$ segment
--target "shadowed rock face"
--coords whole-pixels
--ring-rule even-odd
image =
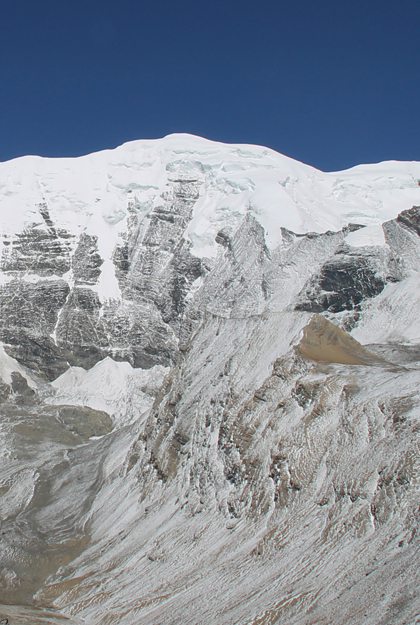
[[[51,380],[55,378],[66,370],[68,366],[64,355],[51,336],[54,332],[60,313],[67,299],[70,290],[66,280],[40,280],[34,284],[18,279],[14,279],[0,289],[0,305],[2,313],[0,320],[0,339],[6,346],[8,353],[20,362]]]
[[[346,310],[359,310],[361,305],[366,299],[375,297],[381,293],[388,281],[396,281],[393,276],[386,276],[386,265],[380,257],[362,254],[358,255],[352,254],[346,254],[341,251],[323,266],[318,276],[312,277],[302,296],[303,301],[297,304],[296,309],[311,312],[320,312],[327,311],[337,313]]]
[[[384,224],[386,246],[352,247],[346,240],[352,226],[321,232],[295,233],[283,227],[280,245],[269,247],[266,228],[251,207],[214,230],[217,251],[211,258],[193,254],[187,231],[216,188],[227,195],[242,191],[224,176],[229,168],[222,162],[217,174],[195,159],[179,158],[168,165],[166,189],[149,202],[130,199],[103,220],[120,228],[108,252],[104,242],[114,231],[70,233],[42,203],[31,226],[3,241],[0,336],[7,354],[0,354],[0,442],[3,452],[0,468],[0,614],[12,624],[75,623],[132,625],[265,624],[403,625],[416,622],[420,607],[418,596],[420,480],[418,438],[420,433],[419,348],[410,325],[411,339],[365,346],[346,331],[350,328],[368,337],[377,313],[385,324],[401,317],[401,337],[409,330],[400,307],[400,290],[418,282],[420,251],[417,207]],[[118,410],[99,410],[80,389],[88,374],[97,386],[96,402],[113,389],[128,388],[124,404],[132,419],[120,422]],[[150,370],[147,410],[141,402],[141,390],[130,365]],[[169,366],[162,385],[153,386],[154,365]],[[110,355],[112,366],[84,371]],[[136,178],[130,185],[144,191]],[[70,367],[65,376],[49,384]]]
[[[74,280],[76,285],[83,284],[95,285],[98,281],[101,271],[101,267],[104,261],[99,254],[97,244],[97,237],[95,237],[82,233],[77,247],[72,258],[72,267]]]
[[[397,218],[397,222],[403,225],[417,233],[420,237],[420,206],[415,206],[410,209],[403,211],[399,214]]]
[[[62,276],[69,271],[71,262],[72,235],[63,228],[56,229],[50,218],[46,206],[38,208],[46,223],[35,223],[29,226],[22,232],[16,234],[14,239],[4,236],[1,263],[1,270],[7,274],[17,275],[21,273],[28,272],[41,277]]]
[[[138,367],[148,368],[158,364],[168,365],[175,362],[178,352],[177,343],[180,336],[191,331],[194,319],[189,320],[186,310],[186,298],[193,282],[207,272],[206,263],[190,253],[190,245],[183,236],[192,215],[192,210],[199,196],[197,179],[173,179],[161,205],[151,211],[146,225],[141,221],[135,205],[129,205],[131,214],[124,246],[116,246],[113,256],[116,276],[121,292],[121,299],[102,303],[96,291],[104,262],[98,250],[98,237],[82,233],[78,239],[53,223],[45,205],[38,208],[43,221],[18,234],[12,242],[5,237],[1,265],[3,273],[12,280],[0,289],[0,304],[3,314],[0,324],[0,337],[9,353],[20,362],[52,381],[71,365],[88,368],[109,355]],[[39,278],[63,276],[67,279],[43,281]],[[36,283],[26,282],[28,274],[37,278]]]

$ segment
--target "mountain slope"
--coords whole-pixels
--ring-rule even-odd
[[[22,604],[35,605],[82,623],[221,623],[414,623],[418,613],[419,407],[420,324],[417,320],[420,238],[420,163],[385,163],[355,167],[345,172],[323,173],[260,146],[227,146],[187,135],[172,135],[161,140],[132,142],[114,150],[75,159],[24,158],[0,164],[0,209],[2,217],[0,358],[3,461],[0,468],[2,616],[32,623],[43,622],[42,610],[25,616]]]

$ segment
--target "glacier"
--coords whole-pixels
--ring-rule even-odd
[[[84,157],[55,159],[27,156],[0,164],[0,446],[0,617],[12,625],[46,623],[228,625],[393,624],[420,623],[419,577],[420,433],[420,163],[395,161],[359,166],[340,172],[323,172],[261,146],[224,144],[177,133],[159,140],[135,141]]]

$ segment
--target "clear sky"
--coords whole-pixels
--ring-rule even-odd
[[[74,156],[118,145],[129,140],[160,137],[173,132],[187,132],[226,142],[262,144],[324,170],[339,170],[360,163],[392,159],[401,160],[420,160],[420,1],[408,0],[240,0],[27,0],[2,0],[0,4],[0,161],[29,153],[50,156]]]

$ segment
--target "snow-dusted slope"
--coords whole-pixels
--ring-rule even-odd
[[[420,324],[418,320],[420,272],[420,163],[390,162],[356,167],[344,172],[324,173],[260,146],[224,145],[188,135],[172,135],[161,140],[132,142],[115,149],[75,159],[27,157],[0,164],[1,267],[0,294],[0,395],[2,460],[0,464],[0,617],[18,623],[72,622],[93,625],[302,624],[320,623],[377,625],[415,623],[420,609],[418,597],[420,470],[418,447],[420,420]]]

